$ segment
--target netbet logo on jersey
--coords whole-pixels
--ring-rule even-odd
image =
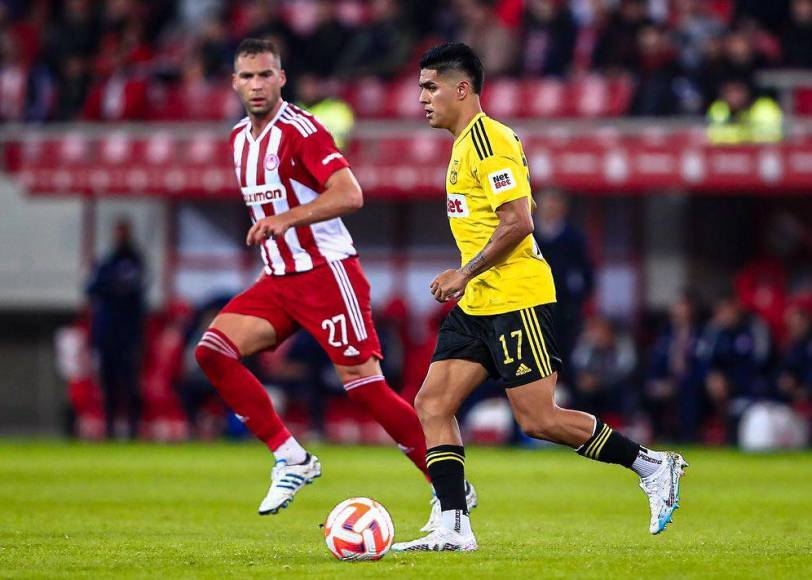
[[[504,169],[489,174],[488,178],[493,194],[500,194],[516,187],[516,181],[511,170],[509,169]]]
[[[460,194],[453,194],[449,193],[447,196],[447,214],[449,218],[455,218],[468,217],[469,213],[467,201],[464,195]]]
[[[243,187],[241,189],[245,203],[249,206],[260,205],[277,201],[287,198],[286,187],[281,183],[262,185]]]

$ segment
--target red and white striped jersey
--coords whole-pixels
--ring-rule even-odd
[[[331,135],[314,116],[291,104],[283,101],[276,116],[256,139],[251,136],[251,122],[247,116],[233,128],[230,139],[237,178],[253,223],[266,216],[280,214],[292,208],[312,201],[325,190],[325,184],[333,173],[350,165],[335,145]],[[340,217],[325,221],[289,229],[282,239],[269,239],[261,245],[261,251],[267,275],[279,275],[307,271],[325,263],[344,259],[357,254],[351,237]]]

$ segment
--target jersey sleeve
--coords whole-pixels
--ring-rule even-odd
[[[522,154],[517,142],[499,135],[493,135],[489,140],[488,146],[494,153],[478,161],[475,167],[477,179],[494,211],[504,203],[531,196],[531,191]]]
[[[298,160],[304,168],[315,180],[323,188],[327,181],[336,171],[350,166],[349,162],[337,148],[331,135],[325,128],[318,126],[316,131],[302,140],[299,149]]]

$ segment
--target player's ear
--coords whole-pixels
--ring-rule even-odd
[[[237,83],[237,77],[236,73],[232,73],[232,86],[233,90],[237,91],[238,90]]]
[[[280,88],[285,86],[287,81],[286,74],[284,69],[280,69],[279,71],[280,83]]]
[[[457,98],[460,100],[464,99],[468,93],[470,89],[468,81],[460,81],[457,85]]]

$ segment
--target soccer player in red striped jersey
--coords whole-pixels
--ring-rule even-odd
[[[286,78],[275,46],[267,40],[247,39],[237,49],[233,85],[248,115],[232,129],[230,140],[236,176],[252,222],[245,243],[259,247],[265,267],[260,279],[226,305],[202,337],[196,349],[196,360],[225,401],[275,456],[271,486],[259,509],[260,515],[274,514],[288,505],[298,491],[321,474],[319,459],[305,450],[282,423],[261,383],[239,362],[242,357],[275,347],[301,327],[312,334],[330,357],[350,399],[372,415],[425,475],[425,440],[415,410],[388,386],[380,368],[381,348],[372,322],[369,287],[351,238],[340,217],[362,207],[363,193],[348,164],[330,135],[315,117],[280,98]]]

